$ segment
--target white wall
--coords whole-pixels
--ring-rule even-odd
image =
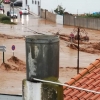
[[[42,95],[41,96],[42,92],[42,89],[41,91],[42,87],[42,83],[36,83],[28,81],[24,81],[23,87],[24,85],[23,92],[24,95],[23,96],[24,100],[42,100],[42,97],[41,99]]]
[[[27,8],[28,10],[28,7],[26,3],[26,0],[22,0],[22,6],[23,8]]]
[[[59,15],[56,15],[56,23],[61,24],[63,24],[63,16]]]
[[[33,0],[34,1],[33,5],[32,3],[32,0],[31,0],[28,0],[27,3],[28,6],[29,4],[30,12],[36,13],[34,14],[38,15],[38,1],[40,2],[40,0],[35,0]],[[35,2],[36,1],[36,5]],[[40,4],[41,3],[39,3],[39,4]]]

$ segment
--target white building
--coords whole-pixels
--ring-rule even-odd
[[[39,12],[38,9],[39,11],[39,7],[40,5],[42,9],[47,9],[47,10],[52,12],[55,8],[57,8],[58,5],[62,5],[63,8],[65,8],[65,11],[73,14],[78,14],[76,13],[80,14],[87,13],[99,12],[100,10],[100,0],[23,0],[23,5],[25,5],[25,4],[30,6],[30,11],[31,11],[37,14],[38,16]],[[39,6],[38,4],[39,1]]]
[[[30,12],[37,14],[35,15],[40,15],[40,10],[41,6],[40,8],[41,4],[41,0],[23,0],[23,6],[22,4],[23,8],[27,8],[26,7],[30,10]]]

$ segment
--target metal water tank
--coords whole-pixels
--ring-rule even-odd
[[[54,35],[33,35],[29,36],[26,36],[26,40],[25,38],[26,44],[26,64],[27,72],[26,70],[27,74],[27,80],[32,81],[32,78],[44,79],[45,78],[52,77],[56,77],[58,80],[59,76],[59,37]]]

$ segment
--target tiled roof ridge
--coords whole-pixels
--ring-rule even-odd
[[[76,83],[74,82],[78,80],[87,73],[89,73],[89,69],[90,71],[92,68],[96,68],[95,67],[99,62],[100,64],[100,58],[98,59],[97,59],[92,63],[88,66],[82,71],[73,78],[72,77],[70,81],[65,83],[65,84],[72,85],[74,83]],[[63,86],[63,89],[67,88],[65,87],[67,86]]]

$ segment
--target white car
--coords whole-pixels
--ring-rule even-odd
[[[10,17],[13,18],[17,18],[18,16],[16,12],[15,11],[11,11],[10,13]]]
[[[23,14],[29,14],[29,11],[25,8],[21,8],[20,10],[22,13]]]

